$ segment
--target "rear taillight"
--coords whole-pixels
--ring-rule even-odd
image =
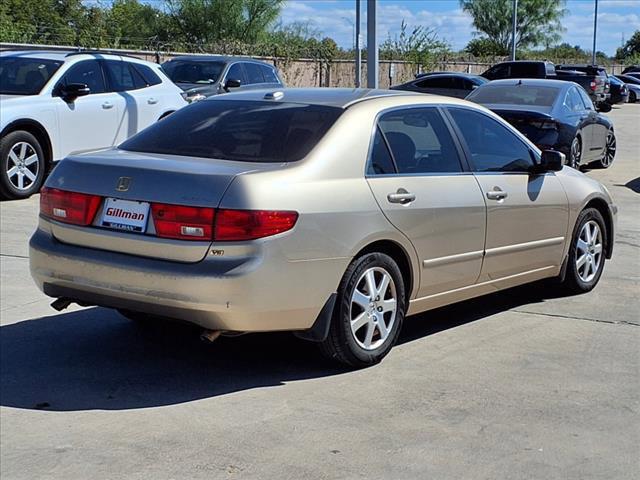
[[[101,202],[101,197],[93,195],[67,191],[53,188],[45,187],[41,189],[40,200],[40,213],[44,216],[66,223],[78,225],[88,225],[92,223]]]
[[[214,238],[217,241],[240,241],[257,239],[285,232],[293,228],[298,218],[298,213],[290,211],[235,210],[222,209],[217,211]]]
[[[596,85],[597,85],[595,81],[591,81],[593,82],[590,82],[590,89],[593,91],[597,90],[596,89]]]
[[[211,208],[183,206],[153,203],[151,207],[157,236],[165,238],[171,238],[189,240],[213,240],[213,223],[215,215],[215,209]]]
[[[529,122],[530,125],[538,129],[545,130],[557,130],[557,123],[553,120],[535,120]]]

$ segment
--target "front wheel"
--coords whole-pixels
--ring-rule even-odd
[[[604,220],[600,212],[593,208],[587,208],[578,217],[574,231],[567,261],[567,270],[563,284],[570,291],[574,293],[583,293],[592,290],[598,282],[602,274],[605,261],[605,247],[607,240],[607,233]]]
[[[390,256],[380,253],[371,253],[362,256],[353,261],[345,273],[338,290],[338,297],[327,339],[319,345],[322,353],[330,359],[355,367],[366,367],[380,362],[389,352],[397,340],[405,314],[405,289],[402,274],[396,262]]]
[[[0,140],[0,196],[9,199],[18,199],[27,198],[33,194],[38,192],[45,178],[46,163],[41,145],[33,135],[26,131],[12,131]]]

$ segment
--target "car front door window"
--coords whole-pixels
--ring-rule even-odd
[[[100,64],[97,60],[86,60],[73,65],[66,73],[61,81],[62,85],[79,84],[86,84],[90,90],[90,94],[97,94],[106,92],[103,73]]]

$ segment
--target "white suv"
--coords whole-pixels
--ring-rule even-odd
[[[187,104],[181,89],[171,82],[162,71],[159,65],[131,57],[97,52],[72,52],[13,51],[0,53],[0,195],[5,198],[26,198],[39,190],[48,172],[55,162],[70,154],[112,147],[167,115]]]

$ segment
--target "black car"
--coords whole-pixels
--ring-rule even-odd
[[[173,58],[162,64],[163,69],[170,79],[186,92],[187,100],[192,101],[238,89],[273,88],[283,88],[284,84],[276,68],[271,64],[243,57],[232,57],[216,55],[201,55],[196,56],[181,56]]]
[[[625,83],[614,76],[610,76],[608,77],[610,84],[610,98],[607,100],[609,104],[627,103],[629,96],[629,90]]]
[[[563,153],[567,156],[567,164],[575,168],[593,162],[603,168],[609,167],[614,159],[616,148],[616,140],[612,122],[605,116],[596,111],[592,102],[585,90],[575,83],[556,80],[511,79],[493,81],[478,88],[468,96],[467,100],[482,104],[509,122],[542,150],[554,149]]]
[[[625,77],[629,77],[633,78],[637,80],[640,80],[640,72],[637,72],[633,71],[625,74],[624,73]]]
[[[634,103],[640,100],[640,80],[630,76],[623,74],[619,74],[614,77],[625,83],[626,86],[629,91],[628,103]]]
[[[518,60],[502,62],[494,65],[480,75],[490,80],[512,78],[556,78],[556,70],[555,66],[552,62],[544,61],[535,61]]]
[[[622,72],[622,74],[625,74],[633,72],[640,72],[640,66],[638,65],[633,65],[626,67]]]
[[[479,86],[489,81],[481,76],[462,73],[448,72],[435,72],[431,74],[420,74],[416,79],[401,85],[391,87],[391,89],[442,95],[460,98],[464,98],[472,91]]]

